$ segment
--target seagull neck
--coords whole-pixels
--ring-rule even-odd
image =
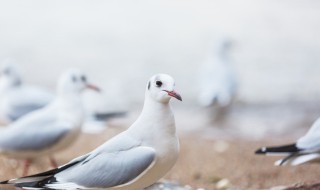
[[[208,59],[211,61],[215,61],[214,62],[219,64],[219,63],[224,65],[228,63],[229,57],[227,51],[223,50],[217,50],[213,53],[211,53]]]
[[[144,105],[142,111],[140,115],[129,131],[132,133],[137,134],[144,134],[146,133],[142,131],[150,131],[149,135],[152,134],[151,136],[157,136],[164,133],[169,135],[171,136],[175,136],[176,131],[175,126],[175,121],[174,116],[171,110],[169,103],[164,103],[158,102],[154,100],[149,97],[148,96],[145,100]]]
[[[56,99],[54,108],[57,109],[58,114],[58,118],[62,120],[63,121],[67,121],[73,123],[75,127],[80,127],[83,121],[84,111],[81,99],[82,98],[78,95],[72,94],[74,95],[68,94],[68,96],[60,96]]]
[[[74,93],[65,93],[63,94],[58,94],[58,96],[57,101],[59,105],[60,103],[61,108],[66,109],[70,109],[74,110],[74,109],[82,107],[81,95]]]
[[[69,91],[58,89],[57,93],[58,97],[60,97],[62,99],[67,99],[65,100],[70,99],[68,100],[80,98],[80,93],[77,91],[69,90],[71,91]]]
[[[145,98],[144,104],[141,115],[146,115],[150,116],[151,115],[159,115],[168,114],[172,114],[171,108],[168,101],[164,103],[162,102],[158,102],[154,100],[149,97],[147,98]]]

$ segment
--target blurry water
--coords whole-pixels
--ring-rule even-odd
[[[54,87],[57,76],[65,69],[69,67],[79,67],[86,70],[91,79],[106,89],[106,96],[115,98],[120,104],[129,105],[136,105],[143,100],[145,84],[150,76],[156,73],[163,72],[170,74],[176,78],[177,87],[184,99],[184,104],[194,105],[197,94],[197,81],[198,67],[206,56],[208,44],[221,36],[231,36],[236,43],[232,55],[240,82],[239,99],[247,102],[305,100],[320,100],[320,37],[320,2],[309,0],[305,1],[291,0],[266,0],[262,1],[246,0],[242,1],[232,0],[225,1],[191,0],[184,1],[178,0],[173,1],[169,0],[153,1],[144,0],[134,1],[125,0],[121,1],[61,1],[45,1],[41,0],[21,1],[0,1],[0,60],[10,57],[15,58],[22,65],[27,81]]]

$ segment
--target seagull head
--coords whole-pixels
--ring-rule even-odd
[[[178,92],[175,91],[175,83],[174,79],[170,76],[166,74],[157,74],[153,76],[152,76],[150,80],[148,82],[146,92],[148,96],[155,100],[159,102],[166,103],[168,103],[172,97],[173,97],[181,101],[182,101],[182,99]]]
[[[230,51],[234,45],[234,43],[231,38],[224,37],[224,38],[219,39],[215,44],[215,48],[214,48],[215,53],[221,56],[227,56]]]
[[[18,68],[14,63],[10,61],[10,62],[7,61],[1,66],[0,71],[0,80],[2,84],[8,87],[15,86],[19,86],[21,83],[21,75]]]
[[[94,85],[88,82],[86,75],[81,71],[77,69],[71,69],[62,74],[62,75],[59,80],[58,87],[58,92],[61,94],[66,94],[70,93],[75,94],[73,93],[79,94],[86,89],[90,89],[98,92],[101,90],[100,89]]]

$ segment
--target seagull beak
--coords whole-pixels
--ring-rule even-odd
[[[181,94],[179,94],[175,91],[174,90],[170,91],[166,90],[162,90],[166,92],[167,92],[169,96],[173,97],[181,101],[182,101],[182,97],[179,95]]]
[[[90,84],[86,84],[86,88],[96,91],[96,92],[100,92],[101,91],[100,88],[97,87],[97,86]]]

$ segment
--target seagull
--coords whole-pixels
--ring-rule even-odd
[[[175,83],[173,78],[166,74],[158,74],[151,77],[146,86],[144,106],[139,117],[127,130],[112,138],[91,152],[76,158],[68,163],[57,168],[46,172],[20,178],[0,182],[0,184],[14,184],[25,189],[54,189],[58,190],[89,189],[105,189],[122,190],[126,189],[135,190],[139,190],[150,186],[166,174],[173,166],[178,158],[179,150],[179,141],[176,132],[174,115],[169,104],[170,99],[173,97],[181,101],[181,97],[175,90]]]
[[[307,162],[316,161],[320,158],[320,118],[318,119],[317,119],[309,130],[305,135],[298,139],[296,143],[281,146],[271,147],[264,147],[259,149],[254,153],[259,154],[271,155],[282,156],[286,156],[286,157],[282,159],[275,162],[275,165],[279,166],[288,164],[293,165],[293,166],[302,164]]]
[[[232,44],[230,39],[224,38],[216,42],[214,48],[209,48],[210,52],[209,52],[207,57],[203,64],[200,68],[199,75],[200,73],[199,79],[200,93],[198,99],[200,105],[206,107],[214,105],[218,105],[220,107],[226,107],[231,104],[232,100],[235,96],[237,84],[236,83],[235,74],[229,59],[229,54],[230,48]]]
[[[81,93],[84,89],[89,88],[95,90],[99,89],[93,85],[88,83],[85,75],[80,71],[76,69],[71,69],[64,73],[60,78],[58,82],[56,99],[43,108],[27,114],[0,131],[0,155],[4,155],[12,158],[24,160],[23,176],[27,175],[29,166],[34,159],[44,156],[49,156],[52,167],[56,167],[57,165],[52,155],[56,152],[65,148],[75,140],[80,132],[84,114],[84,110],[82,106]]]
[[[44,107],[54,100],[55,95],[48,90],[39,86],[25,84],[21,75],[19,67],[11,60],[7,60],[0,66],[0,121],[6,124],[10,123],[18,119],[26,114],[36,110]],[[95,94],[95,96],[82,96],[85,110],[86,118],[85,123],[88,123],[90,127],[88,131],[92,128],[92,123],[101,125],[105,126],[107,121],[114,118],[123,117],[126,115],[126,112],[122,111],[115,112],[110,110],[104,110],[108,107],[102,98],[96,98],[101,96],[100,92]],[[104,129],[104,127],[100,127],[100,129]]]
[[[54,95],[46,89],[24,84],[18,67],[12,62],[7,62],[1,65],[0,72],[0,120],[4,123],[10,123],[18,119],[24,115],[28,113],[36,110],[41,108],[45,106],[54,99]]]

